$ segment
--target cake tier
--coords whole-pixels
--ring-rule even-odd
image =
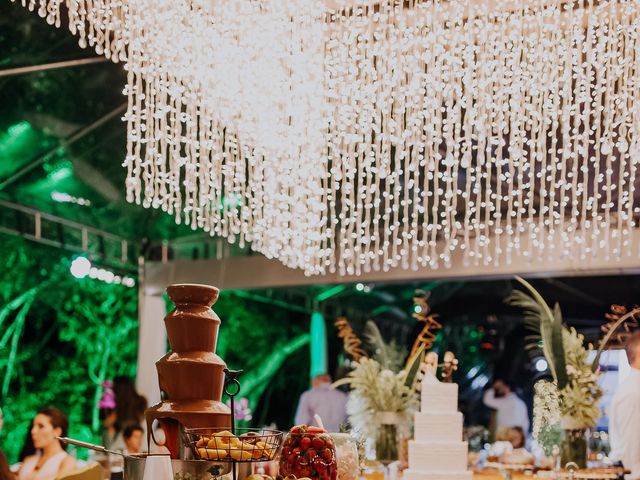
[[[415,414],[415,439],[419,442],[460,442],[462,439],[463,425],[463,416],[461,412],[447,413],[433,413],[421,412]]]
[[[409,466],[412,470],[417,472],[432,473],[439,472],[448,473],[463,472],[467,470],[467,463],[468,447],[467,442],[423,442],[414,440],[409,442],[408,454]]]
[[[224,371],[226,364],[220,357],[211,352],[188,352],[182,353],[170,352],[156,363],[158,374],[160,390],[166,393],[168,399],[174,401],[194,399],[200,399],[216,401],[221,400],[224,383]]]
[[[473,476],[473,471],[455,472],[422,472],[409,468],[403,474],[403,479],[406,480],[472,480]]]
[[[427,413],[446,412],[456,412],[458,409],[458,385],[455,383],[443,383],[436,380],[428,381],[424,380],[422,384],[421,399],[421,412]]]

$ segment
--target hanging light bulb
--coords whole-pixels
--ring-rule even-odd
[[[85,44],[115,60],[126,60],[128,108],[124,118],[127,124],[127,200],[163,210],[190,226],[244,245],[309,274],[334,273],[356,275],[373,270],[447,268],[459,261],[466,265],[502,265],[517,259],[533,262],[573,257],[579,260],[597,257],[620,261],[640,253],[632,240],[640,215],[635,189],[640,159],[639,85],[640,3],[636,0],[555,0],[514,4],[506,0],[375,0],[299,0],[260,2],[241,0],[103,0],[39,0],[37,12],[51,23],[60,25],[60,5],[65,4],[71,31]],[[34,10],[35,0],[22,3]]]

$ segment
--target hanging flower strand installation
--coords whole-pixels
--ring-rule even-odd
[[[510,0],[205,0],[25,0],[21,3],[59,26],[61,5],[66,4],[70,30],[84,43],[115,60],[127,59],[127,199],[147,207],[161,208],[192,227],[241,243],[250,242],[253,249],[309,274],[355,274],[375,270],[449,267],[458,261],[466,265],[502,265],[518,259],[539,260],[603,258],[619,261],[640,254],[631,240],[638,228],[640,205],[636,189],[640,156],[640,3],[635,0],[551,0],[514,2]]]

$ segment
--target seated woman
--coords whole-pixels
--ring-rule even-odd
[[[51,480],[75,470],[75,459],[66,453],[63,446],[55,437],[67,435],[69,424],[67,417],[59,410],[53,407],[47,407],[40,410],[33,421],[31,432],[33,443],[36,449],[36,453],[25,458],[18,473],[18,480]]]
[[[514,449],[525,448],[526,441],[526,437],[522,427],[518,426],[514,426],[509,429],[506,433],[506,438],[512,445]]]

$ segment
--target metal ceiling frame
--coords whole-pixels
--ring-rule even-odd
[[[73,144],[101,126],[108,122],[125,111],[127,107],[126,102],[109,112],[90,124],[79,129],[67,138],[63,140],[43,154],[34,159],[18,171],[14,173],[0,184],[0,192],[8,186],[14,183],[35,168],[43,164],[49,157],[57,152],[61,149],[66,148]]]
[[[0,208],[3,212],[0,216],[0,232],[16,235],[45,245],[52,246],[88,256],[95,259],[99,259],[101,263],[108,263],[133,272],[137,271],[138,265],[137,253],[139,249],[137,243],[114,234],[75,222],[28,207],[0,199]],[[16,221],[12,224],[4,220],[12,213]],[[43,230],[44,221],[51,228]],[[65,240],[79,239],[79,243]],[[49,229],[55,230],[55,234],[50,234]],[[107,244],[113,248],[107,248]]]
[[[107,57],[101,56],[99,57],[93,57],[64,61],[21,67],[15,67],[3,69],[0,69],[0,77],[28,74],[31,73],[57,69],[73,67],[101,63],[108,61]]]

